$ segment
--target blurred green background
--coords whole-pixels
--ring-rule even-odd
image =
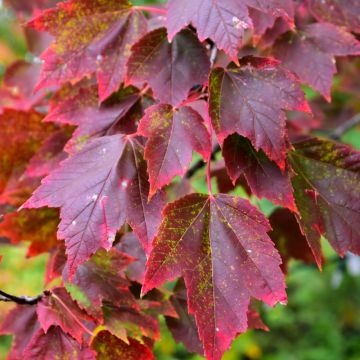
[[[277,306],[274,310],[264,306],[261,312],[264,321],[271,330],[270,332],[250,331],[238,338],[234,343],[230,351],[224,356],[224,360],[243,360],[252,359],[275,360],[360,360],[360,263],[358,258],[349,256],[341,261],[325,243],[327,261],[321,274],[315,266],[304,265],[295,261],[290,264],[287,280],[289,301],[288,306]],[[26,242],[22,245],[11,246],[0,243],[0,256],[4,256],[0,268],[0,289],[16,295],[38,295],[44,288],[44,272],[47,256],[41,256],[30,259],[26,258]],[[4,9],[0,9],[0,79],[7,65],[17,59],[26,57],[26,46],[21,27],[15,21],[13,15]],[[176,360],[180,359],[197,360],[204,358],[188,353],[183,345],[174,343],[162,320],[162,340],[155,345],[156,357],[160,360]],[[359,129],[353,129],[344,135],[342,140],[360,149]],[[0,339],[0,360],[4,360],[11,343],[11,337],[3,335]],[[0,322],[13,305],[0,302]],[[154,1],[132,1],[137,5],[154,3]],[[341,93],[335,93],[335,98],[347,100]],[[306,89],[309,99],[318,96]]]

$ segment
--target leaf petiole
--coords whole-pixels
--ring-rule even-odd
[[[134,6],[134,9],[141,11],[144,11],[156,14],[165,15],[167,14],[167,11],[168,10],[155,7],[145,6]]]

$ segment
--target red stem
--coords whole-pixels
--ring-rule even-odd
[[[206,97],[207,95],[208,94],[200,93],[198,97],[190,98],[189,98],[185,100],[178,106],[179,108],[187,105],[201,100],[204,99],[205,95]]]
[[[212,197],[212,193],[211,174],[211,167],[212,155],[210,152],[207,162],[207,181],[208,193],[210,197]],[[211,120],[209,116],[207,116],[208,127],[210,136],[210,142],[212,145],[212,125]]]
[[[146,6],[135,6],[134,8],[137,10],[142,11],[146,11],[151,13],[162,14],[160,15],[165,15],[167,14],[167,10],[159,8]]]
[[[142,95],[146,94],[146,93],[150,88],[150,86],[149,85],[145,85],[143,89],[140,91],[140,95],[142,96]]]
[[[212,196],[212,192],[211,175],[211,158],[209,158],[207,164],[207,183],[209,196]]]

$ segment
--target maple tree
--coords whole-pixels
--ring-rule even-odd
[[[360,255],[360,152],[340,142],[342,133],[360,123],[356,105],[349,109],[353,117],[339,123],[333,132],[326,131],[334,75],[339,71],[340,76],[353,66],[355,56],[360,55],[360,4],[356,1],[333,0],[171,0],[161,6],[133,6],[129,0],[81,0],[25,2],[9,0],[4,2],[22,19],[28,17],[27,28],[51,35],[52,43],[43,45],[34,31],[29,33],[29,50],[44,48],[40,59],[33,54],[34,62],[19,60],[7,68],[0,90],[0,235],[14,244],[29,241],[28,256],[49,253],[44,292],[36,297],[16,296],[0,290],[0,300],[17,303],[0,327],[0,334],[15,335],[8,359],[154,359],[153,346],[160,336],[159,318],[162,314],[176,341],[211,360],[220,360],[236,337],[250,328],[268,330],[254,304],[256,300],[272,306],[287,303],[285,277],[291,257],[321,267],[324,260],[320,240],[323,235],[341,257],[348,252]],[[267,219],[259,202],[264,197],[274,205]],[[303,91],[320,93],[315,102]],[[348,78],[343,86],[355,87]]]

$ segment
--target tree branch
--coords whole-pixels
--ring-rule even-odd
[[[0,291],[0,301],[7,302],[13,302],[17,304],[24,305],[34,305],[38,303],[42,298],[44,294],[44,293],[35,297],[21,296],[15,296],[7,293],[1,290]]]
[[[343,135],[348,131],[354,127],[360,124],[360,114],[357,114],[344,123],[339,126],[332,131],[330,137],[334,140],[339,140],[341,137]]]

